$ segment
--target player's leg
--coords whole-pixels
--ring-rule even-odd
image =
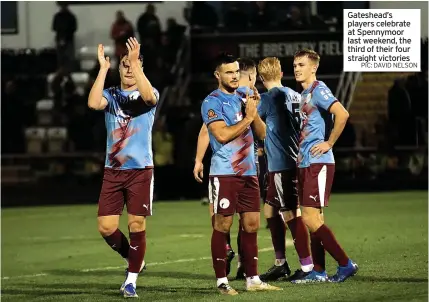
[[[236,187],[236,179],[233,177],[210,177],[209,182],[209,199],[213,205],[214,217],[214,225],[212,233],[211,242],[212,261],[217,281],[218,290],[223,294],[232,295],[237,295],[238,293],[234,289],[230,287],[227,277],[227,259],[226,240],[227,234],[230,230],[233,220],[237,199],[235,185]]]
[[[235,252],[233,250],[231,246],[230,232],[228,232],[226,236],[226,243],[225,247],[227,252],[227,265],[226,270],[227,276],[229,275],[231,268],[231,263],[235,256]],[[213,198],[209,198],[209,211],[211,219],[212,224],[212,228],[214,228],[214,226],[215,220]],[[210,182],[209,183],[209,192],[213,189]]]
[[[334,165],[322,164],[314,164],[305,170],[305,174],[306,181],[304,187],[302,205],[302,216],[305,223],[315,239],[319,239],[325,250],[337,261],[339,266],[336,274],[329,280],[336,282],[341,282],[354,275],[358,269],[357,265],[351,261],[338,242],[330,228],[325,224],[323,214],[323,208],[329,205],[328,204],[335,169]],[[317,271],[313,271],[314,276],[318,275]]]
[[[153,169],[145,169],[143,170],[133,170],[127,171],[128,175],[125,191],[128,216],[128,224],[130,241],[128,273],[124,285],[124,297],[138,297],[135,291],[136,287],[137,278],[144,265],[144,258],[146,250],[146,217],[152,215],[153,188],[154,186]]]
[[[308,230],[303,220],[299,209],[298,194],[297,185],[296,187],[297,180],[296,169],[289,169],[291,170],[286,170],[276,176],[276,187],[278,194],[278,200],[280,201],[282,214],[283,218],[291,233],[293,238],[295,248],[299,258],[302,272],[310,272],[313,268],[313,263],[310,250]]]
[[[267,222],[270,232],[275,254],[275,263],[267,272],[261,275],[261,280],[266,281],[271,281],[286,277],[290,274],[290,269],[286,259],[286,250],[285,246],[286,226],[279,212],[281,206],[275,183],[275,175],[278,173],[268,173],[266,182],[267,188],[267,192],[264,207],[264,216]]]
[[[237,244],[237,249],[238,253],[237,258],[237,269],[236,280],[244,280],[245,276],[244,271],[244,265],[242,265],[241,256],[240,256],[242,253],[241,242],[241,238],[243,230],[243,229],[241,217],[238,213],[238,225]]]
[[[257,269],[258,261],[258,255],[257,234],[260,224],[260,205],[259,186],[257,177],[246,176],[238,178],[242,184],[238,190],[239,194],[238,198],[237,211],[240,213],[242,221],[243,229],[241,236],[242,259],[244,266],[246,277],[246,288],[248,291],[281,290],[281,288],[272,286],[260,280]]]
[[[107,168],[104,173],[103,182],[98,204],[98,231],[109,246],[120,255],[124,260],[128,262],[129,243],[126,237],[119,229],[119,218],[122,213],[124,204],[123,187],[122,171],[113,171]]]

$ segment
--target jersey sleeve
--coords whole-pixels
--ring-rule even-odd
[[[261,119],[265,120],[267,116],[269,104],[268,105],[268,100],[266,96],[265,95],[261,95],[261,99],[257,107],[257,109],[258,113],[261,118]]]
[[[215,98],[208,98],[203,101],[201,108],[201,113],[204,123],[208,126],[210,123],[223,120],[222,107],[221,101]]]
[[[108,89],[104,89],[102,95],[105,99],[106,98],[109,105],[114,102],[114,100],[113,96],[112,96],[110,91],[112,90]]]
[[[155,88],[153,86],[153,90],[156,100],[159,101],[160,96],[159,91]]]
[[[313,92],[313,97],[315,98],[315,102],[314,103],[316,106],[328,111],[333,104],[338,101],[336,97],[334,96],[329,88],[325,86],[326,87],[321,86],[323,87],[316,87],[316,88]]]

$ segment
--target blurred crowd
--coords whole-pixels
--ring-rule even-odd
[[[226,2],[214,1],[198,1],[193,4],[192,8],[188,11],[187,18],[193,33],[199,33],[222,32],[228,33],[239,32],[257,32],[303,30],[320,30],[335,29],[338,23],[338,18],[330,13],[313,16],[311,13],[310,2],[288,1],[275,2],[255,1],[239,1]],[[324,4],[319,2],[319,6],[323,8]]]
[[[56,48],[32,49],[2,49],[2,153],[22,153],[29,151],[25,128],[66,128],[67,140],[63,145],[62,151],[104,151],[105,143],[104,116],[100,113],[88,110],[86,103],[89,92],[98,72],[98,63],[95,51],[92,57],[94,61],[93,67],[88,70],[82,68],[78,49],[75,45],[75,34],[79,25],[79,16],[75,16],[66,3],[58,2],[59,10],[53,17],[51,29],[55,36]],[[111,23],[110,34],[114,48],[114,56],[119,57],[122,52],[126,51],[125,42],[130,36],[135,36],[139,39],[144,60],[145,72],[152,83],[161,93],[164,87],[174,80],[170,71],[176,60],[176,55],[183,39],[186,27],[177,23],[174,18],[168,19],[166,28],[163,32],[160,21],[156,14],[156,7],[152,4],[147,4],[146,9],[140,16],[134,26],[122,11],[116,12],[116,19]],[[106,87],[119,84],[119,74],[117,68],[112,68],[106,80]],[[85,45],[93,48],[97,45]],[[47,151],[42,148],[40,152]]]

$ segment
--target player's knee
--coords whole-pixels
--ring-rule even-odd
[[[259,219],[255,219],[257,218],[253,219],[247,219],[243,225],[243,227],[244,231],[248,233],[252,233],[257,232],[258,228],[259,230],[260,223]]]
[[[140,232],[145,230],[145,218],[142,216],[137,216],[133,218],[129,218],[128,225],[130,232]]]
[[[282,213],[284,220],[286,223],[292,220],[297,217],[296,212],[292,211],[286,211],[282,212]]]
[[[98,222],[98,230],[100,234],[104,237],[108,236],[114,233],[118,228],[118,224],[114,222],[110,221],[106,221],[100,220]]]
[[[226,217],[217,215],[215,221],[215,229],[220,232],[227,233],[229,232],[232,224],[232,217],[228,216]]]
[[[310,232],[314,232],[318,229],[323,225],[323,221],[320,217],[320,215],[316,215],[304,212],[302,214],[302,218],[304,223],[310,231]]]
[[[270,205],[266,203],[264,205],[264,218],[267,219],[268,219],[273,217],[275,213],[274,212],[274,207],[273,207]]]

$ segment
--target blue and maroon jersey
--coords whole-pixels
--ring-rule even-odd
[[[146,104],[141,97],[138,90],[128,91],[124,91],[117,87],[112,87],[107,89],[103,90],[103,97],[107,98],[108,104],[105,109],[105,122],[107,133],[107,138],[105,167],[123,170],[132,169],[141,169],[153,167],[152,138],[152,130],[156,109],[156,105],[151,107]],[[154,88],[154,92],[158,101],[159,98],[159,92]]]
[[[333,127],[333,116],[329,111],[331,106],[338,101],[333,95],[330,89],[322,81],[315,81],[305,90],[301,94],[300,112],[301,116],[301,130],[299,146],[298,167],[302,168],[307,167],[314,163],[335,163],[332,149],[327,152],[318,158],[311,155],[310,150],[314,145],[328,140]]]
[[[242,134],[233,140],[225,144],[219,143],[209,130],[210,143],[213,153],[211,160],[210,176],[225,176],[229,175],[244,176],[257,176],[256,169],[254,147],[254,140],[252,131],[250,125]],[[236,124],[243,119],[243,103],[241,98],[236,94],[227,94],[217,89],[205,98],[202,104],[201,110],[201,114],[204,122],[208,127],[210,123],[218,121],[224,121],[228,127]]]

